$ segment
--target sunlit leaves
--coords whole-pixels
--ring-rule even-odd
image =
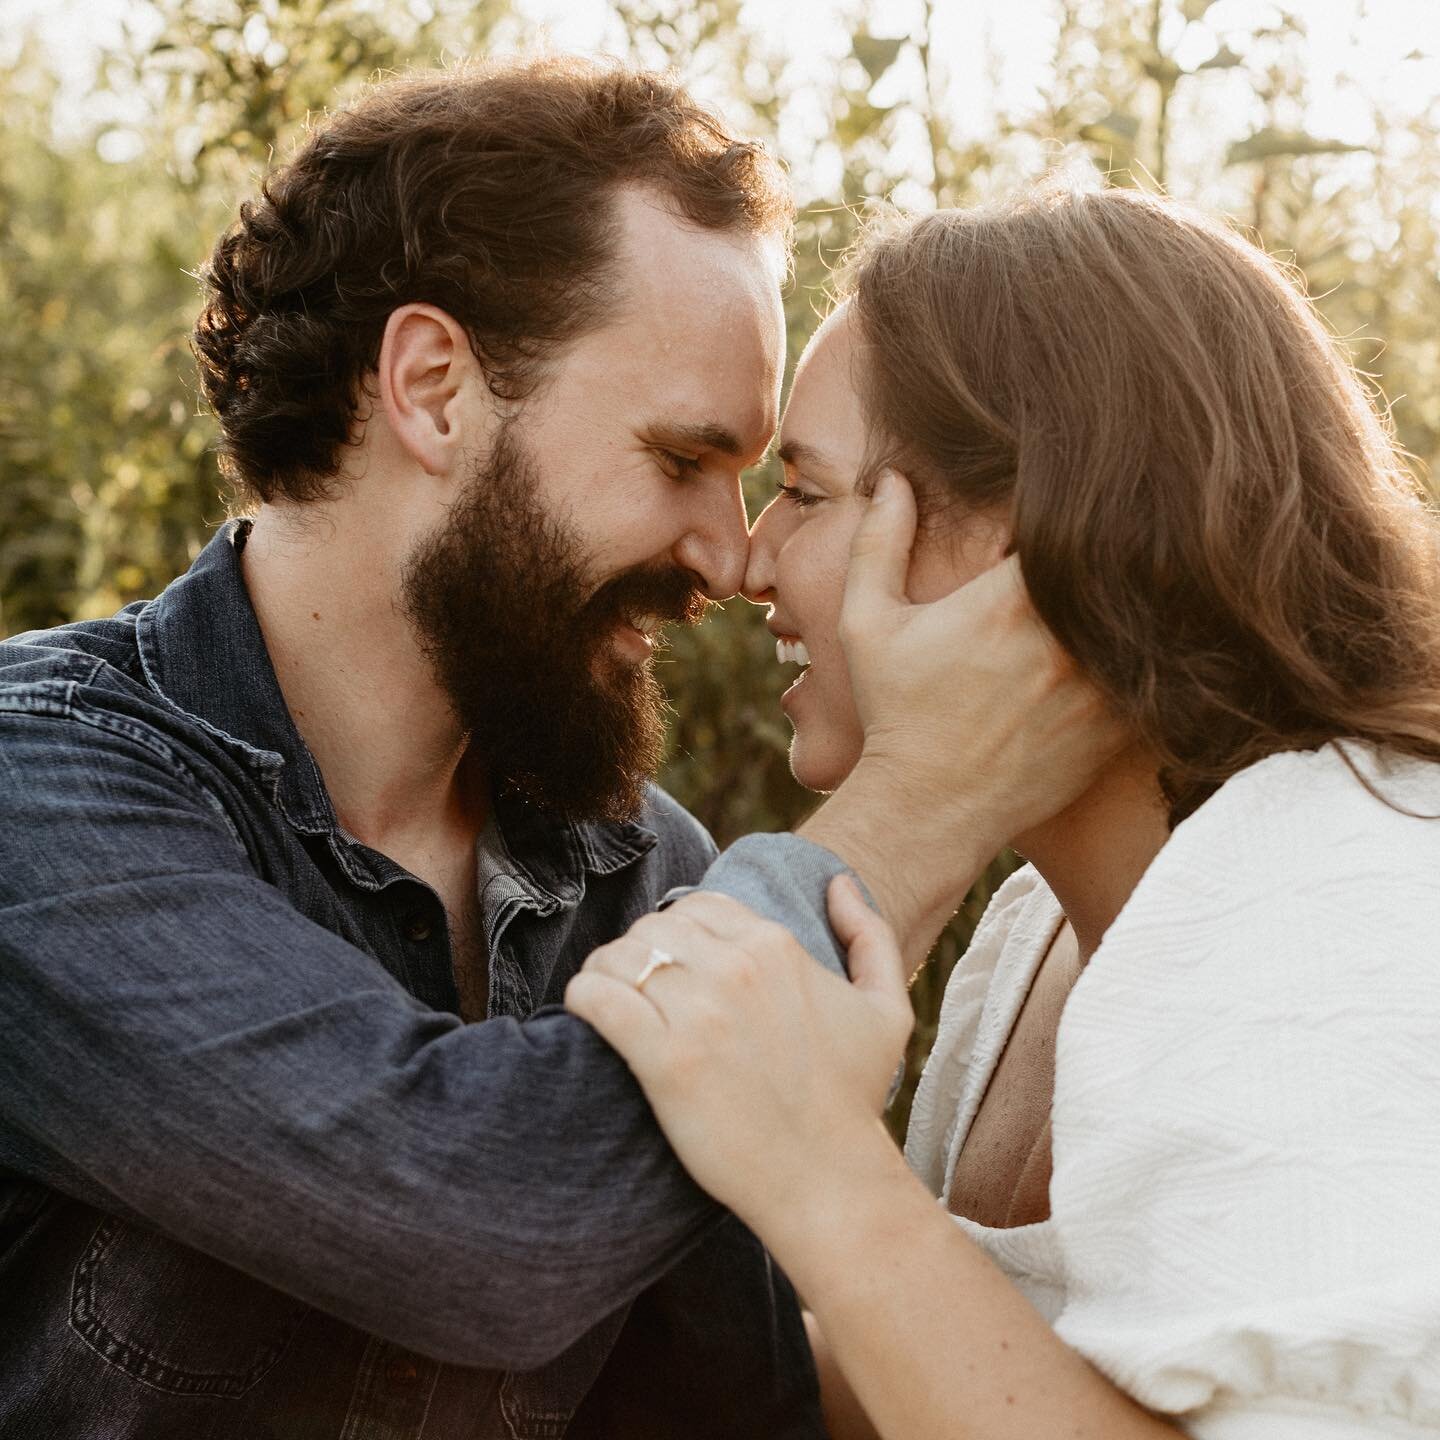
[[[1315,136],[1301,131],[1266,128],[1233,143],[1227,148],[1226,161],[1231,165],[1277,158],[1354,153],[1365,150],[1366,146]]]
[[[894,64],[906,42],[904,37],[878,37],[859,30],[852,39],[852,52],[864,69],[872,85],[878,82],[889,68]]]

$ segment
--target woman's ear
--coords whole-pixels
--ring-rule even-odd
[[[399,446],[429,475],[444,475],[454,468],[464,451],[466,409],[480,368],[463,329],[447,312],[428,304],[412,303],[400,307],[389,316],[383,338],[377,371],[379,405]]]

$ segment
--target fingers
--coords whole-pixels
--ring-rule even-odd
[[[660,1010],[631,984],[597,969],[586,968],[572,977],[565,991],[564,1002],[568,1010],[591,1025],[606,1041],[624,1057],[632,1070],[643,1081],[647,1057],[655,1056],[666,1038],[667,1024]]]
[[[827,899],[831,924],[848,954],[850,978],[854,988],[905,1003],[906,979],[903,958],[892,928],[867,904],[854,880],[847,876],[839,876],[830,883]]]
[[[633,924],[628,935],[645,943],[671,950],[678,955],[732,955],[743,951],[759,958],[787,954],[806,955],[789,930],[776,922],[761,917],[740,901],[716,892],[695,891],[663,910],[643,917]]]
[[[675,917],[699,926],[717,938],[738,940],[768,924],[741,902],[723,894],[709,891],[694,891],[666,908],[636,922],[631,933],[653,930],[659,933]]]
[[[853,536],[844,605],[848,623],[855,624],[855,617],[904,602],[911,549],[915,538],[917,515],[913,492],[908,482],[895,471],[887,471],[880,479],[875,492]]]
[[[756,918],[737,902],[727,902],[739,914],[733,918],[722,906],[692,906],[688,901],[701,897],[692,895],[662,911],[646,914],[633,923],[624,936],[592,953],[586,964],[633,980],[655,950],[668,952],[680,960],[692,959],[714,948],[717,941],[731,940],[731,929],[742,926],[742,917]],[[724,897],[707,895],[707,899],[724,901]]]
[[[961,586],[932,603],[935,614],[941,614],[948,610],[983,611],[988,619],[1009,624],[1023,621],[1050,635],[1029,602],[1018,555],[1010,555],[984,570]]]
[[[692,967],[699,943],[686,944],[683,934],[667,936],[655,944],[640,938],[633,932],[595,950],[587,958],[580,974],[596,975],[620,984],[638,997],[652,1009],[658,1009],[664,991],[673,978],[668,972],[686,965],[689,954]],[[668,954],[672,960],[654,964],[659,954]],[[705,936],[706,943],[715,943]]]
[[[849,875],[838,875],[831,881],[827,891],[827,904],[830,922],[838,939],[848,951],[867,930],[870,920],[883,922],[865,901],[857,883]]]
[[[634,987],[658,950],[673,956],[678,965],[696,973],[717,969],[749,975],[759,963],[777,963],[790,953],[809,958],[786,929],[760,917],[735,899],[711,892],[695,892],[665,909],[640,917],[624,936],[592,952],[585,962],[585,970],[604,974]],[[662,966],[652,970],[640,993],[657,1005],[673,990],[674,977],[663,972],[671,966]]]

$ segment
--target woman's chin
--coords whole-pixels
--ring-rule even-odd
[[[859,760],[860,744],[849,745],[810,739],[797,730],[790,747],[790,767],[793,778],[804,788],[815,793],[828,794],[837,789],[849,774]]]

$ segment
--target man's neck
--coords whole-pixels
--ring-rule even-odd
[[[1060,814],[1013,841],[1016,849],[1033,863],[1056,896],[1074,930],[1082,960],[1088,962],[1135,887],[1170,835],[1153,759],[1133,748],[1112,761],[1085,792]]]
[[[243,574],[283,696],[296,726],[319,767],[342,826],[357,839],[393,857],[432,847],[441,836],[480,828],[484,817],[476,797],[484,792],[465,764],[465,738],[397,602],[401,584],[389,551],[375,541],[342,503],[307,505],[302,513],[265,505],[256,516],[242,555]]]

